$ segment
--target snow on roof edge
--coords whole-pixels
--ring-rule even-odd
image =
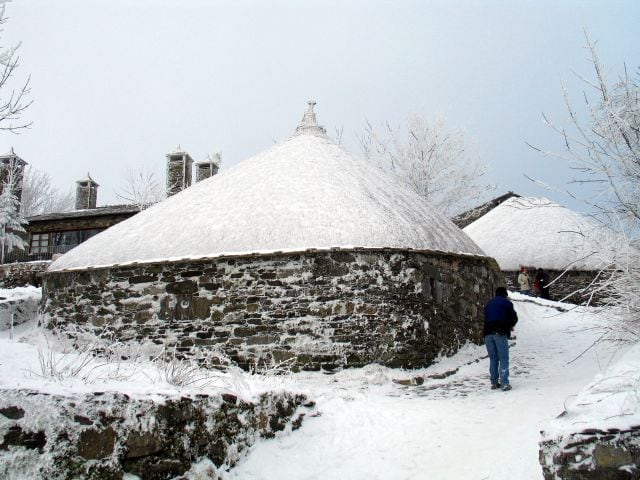
[[[107,264],[58,269],[51,269],[50,267],[43,273],[84,271],[88,271],[118,267],[124,267],[138,265],[145,265],[157,263],[175,263],[199,260],[207,260],[211,259],[247,257],[257,255],[278,255],[308,253],[316,252],[369,251],[393,251],[400,252],[405,251],[423,253],[429,253],[439,255],[455,255],[470,258],[480,258],[495,259],[487,255],[481,255],[465,252],[452,252],[448,251],[393,247],[351,246],[337,246],[333,247],[311,247],[303,249],[285,249],[237,252],[222,252],[215,254],[198,256],[200,255],[153,259]]]

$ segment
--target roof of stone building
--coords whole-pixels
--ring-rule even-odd
[[[354,156],[327,136],[324,128],[317,125],[312,101],[302,121],[291,138],[165,200],[89,239],[53,263],[49,270],[77,269],[99,266],[239,254],[331,248],[372,247],[407,248],[479,255],[485,255],[465,234],[443,215],[391,175]]]
[[[616,258],[616,252],[624,248],[624,240],[614,232],[591,219],[545,198],[527,197],[513,197],[506,200],[463,229],[484,251],[488,255],[496,259],[502,270],[509,271],[519,270],[520,266],[537,267],[553,270],[570,270],[593,271],[599,270]]]
[[[187,152],[179,145],[177,145],[175,149],[166,155],[169,156],[187,156],[187,157],[191,158],[188,152]]]
[[[93,179],[91,177],[88,171],[86,177],[77,181],[76,183],[89,183],[95,185],[95,186],[99,186],[99,184]]]
[[[212,154],[214,155],[209,154],[206,159],[197,163],[196,165],[213,165],[217,167],[219,167],[221,163],[221,153],[217,152],[219,153]]]
[[[452,218],[452,222],[460,228],[464,229],[464,228],[477,220],[491,210],[510,198],[521,196],[513,192],[510,191],[471,209],[457,215]]]
[[[23,165],[27,165],[28,163],[17,155],[15,152],[13,147],[11,147],[9,151],[10,152],[8,152],[4,154],[0,154],[0,159],[9,159],[14,158],[19,164]]]
[[[26,218],[27,222],[31,223],[54,220],[61,220],[71,218],[80,218],[124,214],[132,214],[140,211],[140,206],[133,204],[124,204],[120,205],[112,205],[86,209],[72,210],[73,211],[62,212],[43,214],[31,216]]]

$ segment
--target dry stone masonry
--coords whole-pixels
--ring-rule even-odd
[[[138,342],[150,341],[160,346],[175,347],[179,355],[206,360],[221,354],[244,368],[285,363],[294,369],[325,370],[378,362],[388,366],[412,368],[431,364],[440,354],[452,354],[467,341],[480,342],[482,338],[482,307],[502,280],[495,261],[487,257],[423,251],[384,249],[334,249],[330,250],[212,258],[188,261],[137,264],[107,268],[48,272],[44,277],[41,321],[50,328],[78,327],[100,334],[110,333],[120,340]]]
[[[174,195],[191,186],[192,176],[192,168],[193,160],[188,153],[184,152],[178,147],[174,153],[167,154],[167,171],[166,175],[167,189],[167,197]]]
[[[37,315],[40,296],[37,289],[21,289],[20,293],[15,293],[9,298],[0,295],[0,331],[9,330],[18,325],[25,323],[34,319]]]
[[[540,444],[540,460],[545,480],[630,480],[640,478],[640,428],[639,424],[627,430],[611,429],[604,431],[596,429],[590,429],[554,438],[545,438]]]
[[[13,288],[27,286],[27,285],[40,286],[42,281],[42,275],[51,262],[48,261],[33,261],[35,262],[13,263],[0,265],[0,288]]]
[[[78,181],[77,180],[75,210],[89,209],[95,209],[97,205],[97,189],[100,185],[92,179],[87,172],[87,178]]]
[[[4,391],[0,399],[0,479],[45,478],[49,480],[64,480],[74,478],[90,480],[122,480],[125,473],[135,474],[143,480],[157,480],[174,479],[188,471],[193,463],[206,458],[217,467],[231,467],[238,461],[245,450],[259,438],[270,438],[280,431],[299,428],[304,416],[314,404],[303,396],[286,393],[264,394],[255,401],[244,401],[231,394],[172,397],[155,395],[153,399],[137,399],[121,393],[98,392],[70,397],[31,391]]]

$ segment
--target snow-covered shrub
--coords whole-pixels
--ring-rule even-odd
[[[104,336],[97,336],[76,328],[71,336],[56,329],[50,332],[41,330],[38,350],[39,370],[29,372],[43,378],[60,382],[70,379],[77,379],[85,383],[92,383],[103,380],[123,380],[129,378],[135,373],[137,363],[129,361],[133,358],[140,358],[135,353],[137,345],[126,345]]]
[[[175,348],[170,348],[165,345],[161,353],[152,360],[160,380],[177,387],[187,387],[201,389],[208,387],[219,387],[223,389],[234,386],[229,383],[230,375],[227,374],[230,362],[221,353],[214,351],[206,358],[197,358],[191,357],[181,358]],[[211,361],[216,363],[212,369]],[[227,390],[236,391],[232,387]]]
[[[153,362],[156,366],[158,374],[161,380],[178,387],[184,387],[203,388],[211,386],[217,379],[220,376],[220,372],[204,368],[195,360],[191,358],[186,359],[182,359],[177,356],[175,349],[165,349],[162,354],[155,358]]]
[[[219,478],[218,473],[218,469],[212,461],[208,459],[204,459],[197,463],[194,463],[189,471],[184,474],[184,478],[187,480],[216,480]]]
[[[606,305],[614,308],[602,312],[620,316],[622,320],[617,319],[608,324],[609,334],[606,338],[617,341],[630,341],[637,342],[640,338],[640,252],[634,247],[630,246],[624,262],[614,264],[600,272],[593,285],[593,291],[602,294]]]
[[[295,356],[276,363],[272,365],[257,365],[252,369],[252,373],[267,377],[272,376],[288,375],[292,373],[292,369],[295,364]]]
[[[85,383],[92,383],[99,380],[124,380],[133,374],[130,363],[126,365],[120,360],[100,355],[103,350],[99,344],[93,343],[86,343],[73,349],[67,349],[61,353],[48,345],[38,349],[39,371],[31,373],[44,378],[60,382],[69,379],[78,379]]]

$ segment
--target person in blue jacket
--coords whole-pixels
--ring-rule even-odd
[[[485,342],[490,361],[489,370],[492,389],[502,388],[504,392],[512,389],[509,380],[509,349],[508,340],[512,331],[518,320],[513,304],[508,298],[506,287],[498,287],[495,292],[495,297],[484,306],[484,330]]]

